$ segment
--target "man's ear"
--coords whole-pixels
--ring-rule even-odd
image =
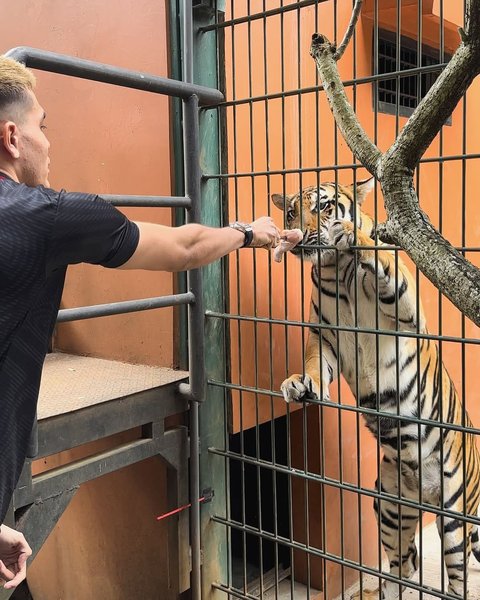
[[[287,197],[282,194],[271,194],[271,199],[276,207],[283,211],[285,207],[285,202],[286,198]]]
[[[17,159],[20,157],[19,144],[19,135],[18,129],[15,123],[11,121],[3,121],[0,125],[0,144],[3,148],[12,158]]]
[[[369,177],[371,178],[365,180],[357,181],[355,187],[353,183],[350,187],[353,193],[355,188],[355,195],[356,201],[359,205],[363,205],[362,204],[368,194],[374,189],[375,185],[375,181],[374,177]]]

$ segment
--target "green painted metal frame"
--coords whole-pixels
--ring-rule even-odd
[[[212,386],[207,386],[206,402],[200,406],[200,489],[213,488],[215,494],[212,502],[201,506],[201,533],[203,561],[202,568],[202,599],[209,600],[224,598],[224,594],[212,587],[212,583],[226,580],[228,567],[227,536],[226,529],[211,520],[213,514],[225,514],[227,510],[227,493],[225,464],[221,457],[208,453],[208,447],[223,445],[227,418],[224,391]],[[194,82],[222,90],[222,75],[218,68],[218,49],[223,47],[215,33],[198,31],[223,15],[224,0],[204,1],[193,8],[194,48]],[[221,136],[222,127],[218,109],[200,110],[200,148],[201,169],[203,173],[219,172],[222,151]],[[227,326],[214,319],[208,319],[205,324],[206,381],[224,376],[228,365]],[[206,311],[226,309],[226,275],[227,259],[205,267],[203,275],[204,303]],[[212,226],[224,226],[227,217],[222,182],[205,178],[202,182],[202,223]]]

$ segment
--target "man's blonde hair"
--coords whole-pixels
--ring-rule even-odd
[[[5,118],[4,112],[9,109],[15,109],[19,105],[25,106],[30,100],[28,92],[34,90],[36,82],[34,74],[22,64],[15,60],[4,56],[0,56],[0,118]]]

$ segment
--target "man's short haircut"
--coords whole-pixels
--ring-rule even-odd
[[[30,102],[30,97],[28,91],[34,91],[36,81],[33,73],[22,64],[15,60],[4,56],[0,56],[0,119],[12,118],[14,114],[18,116],[18,110],[27,107]]]

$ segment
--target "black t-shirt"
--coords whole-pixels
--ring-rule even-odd
[[[25,459],[36,410],[42,367],[58,311],[68,264],[85,262],[118,268],[132,256],[138,244],[139,236],[138,227],[115,208],[97,196],[77,193],[56,192],[41,186],[33,188],[17,183],[0,173],[0,525],[3,520]]]

